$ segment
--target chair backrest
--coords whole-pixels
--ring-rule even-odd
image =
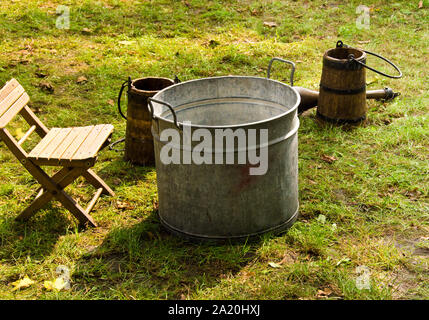
[[[25,107],[29,101],[29,97],[24,88],[20,85],[16,79],[11,79],[0,91],[0,129],[2,129]]]
[[[21,147],[25,140],[35,131],[42,139],[49,131],[26,104],[29,102],[29,97],[24,88],[20,85],[16,79],[10,79],[0,91],[0,140],[3,140],[6,145],[14,154],[20,160],[27,157],[27,153]],[[31,127],[18,142],[15,139],[8,131],[5,127],[9,124],[18,113],[20,114]]]

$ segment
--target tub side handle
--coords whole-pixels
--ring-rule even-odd
[[[267,78],[269,79],[271,74],[271,70],[272,64],[274,61],[279,61],[285,63],[290,64],[292,68],[290,76],[290,85],[293,86],[294,74],[296,67],[295,63],[291,61],[276,57],[275,57],[270,60],[267,70]]]
[[[182,125],[178,123],[177,118],[176,112],[175,112],[173,107],[169,104],[166,102],[159,100],[151,98],[153,97],[148,97],[148,106],[150,114],[152,119],[156,119],[156,117],[154,115],[154,110],[152,102],[158,103],[163,105],[169,108],[172,114],[174,119],[174,123],[176,127],[180,130],[182,130]]]

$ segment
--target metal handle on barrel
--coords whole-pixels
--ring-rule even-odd
[[[121,88],[118,95],[118,110],[121,116],[126,120],[127,120],[127,118],[122,111],[121,106],[121,99],[123,91],[125,88],[127,84],[129,89],[131,86],[131,77],[128,77],[128,79],[122,83]]]
[[[174,123],[176,127],[180,130],[182,129],[182,125],[178,123],[177,118],[176,112],[175,112],[173,107],[169,104],[166,102],[160,100],[154,99],[151,97],[149,97],[148,100],[148,106],[150,114],[152,119],[156,119],[156,117],[154,115],[154,110],[152,102],[158,103],[163,105],[169,108],[172,114],[174,119]]]
[[[268,80],[270,78],[272,63],[275,61],[279,61],[285,63],[290,64],[292,68],[290,76],[290,85],[293,86],[294,73],[296,68],[295,63],[291,61],[276,57],[275,57],[270,60],[267,70],[267,76]]]
[[[402,77],[402,73],[400,69],[392,62],[386,58],[382,56],[372,52],[364,50],[361,50],[368,54],[372,55],[379,58],[383,60],[392,66],[399,74],[400,75],[390,75],[382,72],[371,67],[366,64],[359,61],[355,58],[353,54],[350,54],[348,58],[350,61],[354,61],[359,64],[368,69],[374,72],[389,78],[398,79]],[[351,47],[345,44],[340,40],[338,40],[336,45],[337,49],[342,47],[347,48],[351,48]]]

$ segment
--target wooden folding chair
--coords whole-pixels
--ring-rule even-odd
[[[53,128],[49,131],[27,105],[29,97],[17,80],[11,79],[0,91],[0,138],[20,162],[41,185],[40,190],[32,204],[20,214],[17,219],[26,220],[51,200],[55,198],[78,219],[81,224],[96,225],[89,213],[102,193],[114,196],[114,192],[109,188],[105,182],[90,169],[95,163],[99,150],[106,146],[113,131],[113,125],[107,124],[69,128]],[[85,210],[63,190],[80,176],[82,176],[97,189],[96,193]],[[18,142],[5,127],[15,118],[19,113],[31,127]],[[43,139],[28,153],[20,146],[34,131]],[[40,166],[56,166],[63,167],[51,178]]]

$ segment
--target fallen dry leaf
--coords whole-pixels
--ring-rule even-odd
[[[325,290],[318,290],[317,295],[316,293],[316,297],[323,298],[323,297],[327,297],[332,294],[332,290],[328,288],[323,289]]]
[[[84,83],[88,81],[88,80],[85,76],[81,76],[75,81],[79,84]]]
[[[214,48],[220,45],[221,44],[217,41],[212,39],[212,40],[209,41],[209,46],[210,48]]]
[[[337,262],[336,266],[340,266],[342,264],[349,264],[351,261],[351,259],[347,257],[345,257],[341,259]]]
[[[274,262],[270,262],[268,263],[270,267],[275,268],[279,268],[283,267],[279,264]]]
[[[62,277],[59,277],[53,281],[44,281],[44,288],[49,291],[53,291],[54,290],[59,291],[66,288],[67,282],[66,283]]]
[[[421,1],[423,0],[419,1],[418,6],[419,9],[423,8],[423,1]]]
[[[287,252],[289,253],[285,253],[282,260],[278,263],[280,265],[292,263],[294,262],[296,258],[296,254],[292,252]]]
[[[136,208],[129,203],[127,202],[122,202],[118,200],[116,203],[116,207],[119,209],[124,210],[131,210]]]
[[[47,74],[44,73],[39,71],[36,71],[35,74],[38,78],[43,78],[47,77]]]
[[[158,210],[159,209],[159,205],[158,201],[153,201],[153,206],[154,210]]]
[[[13,286],[15,287],[11,290],[14,291],[18,290],[22,288],[26,288],[30,286],[36,282],[32,280],[26,275],[24,278],[11,283],[12,287]]]
[[[17,63],[21,64],[26,65],[30,63],[30,60],[28,59],[21,59],[17,60]]]
[[[250,271],[244,271],[240,272],[240,277],[242,281],[242,282],[246,281],[251,278],[254,277],[255,273]]]
[[[321,159],[324,161],[328,163],[332,163],[337,160],[334,156],[324,155],[323,156],[322,154]]]
[[[129,41],[125,40],[123,41],[119,41],[119,44],[126,45],[130,45],[136,43],[136,41],[132,40]]]
[[[53,93],[54,92],[54,88],[53,87],[49,82],[43,81],[38,84],[38,85],[42,90],[49,93]]]
[[[262,24],[265,26],[272,27],[270,28],[274,27],[277,27],[277,24],[274,22],[266,21]]]
[[[20,140],[25,134],[22,130],[21,128],[17,128],[15,132],[15,133],[17,140]]]
[[[107,102],[109,105],[114,106],[115,103],[114,102],[112,99],[109,99]]]

